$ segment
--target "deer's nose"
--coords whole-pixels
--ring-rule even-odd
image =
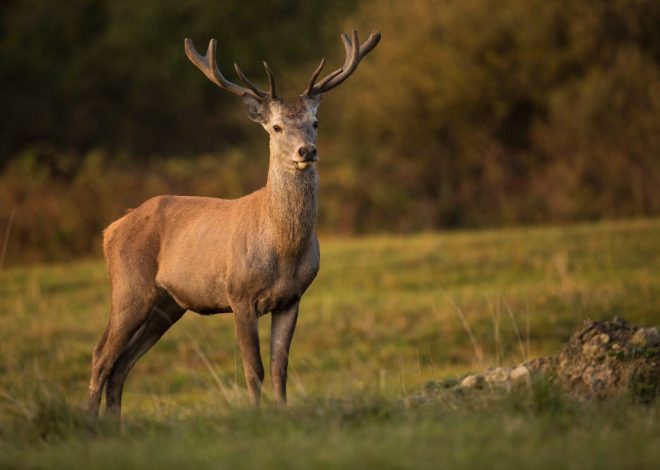
[[[301,146],[298,150],[298,154],[301,156],[304,161],[312,161],[316,160],[317,154],[317,149],[315,145],[308,144],[310,145],[305,145]]]

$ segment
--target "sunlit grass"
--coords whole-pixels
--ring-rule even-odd
[[[30,268],[13,268],[0,273],[0,457],[13,467],[29,453],[25,466],[69,466],[93,461],[98,466],[161,465],[189,460],[205,466],[273,464],[290,467],[300,454],[307,463],[324,466],[366,464],[437,466],[437,458],[458,466],[501,459],[503,467],[515,462],[517,454],[531,463],[569,462],[576,468],[614,462],[639,466],[658,458],[658,409],[622,404],[616,408],[568,403],[557,410],[548,405],[536,407],[524,397],[436,397],[427,395],[425,385],[498,364],[513,365],[527,358],[555,352],[584,318],[602,319],[618,315],[647,326],[660,324],[660,220],[635,221],[559,227],[322,240],[322,264],[319,276],[305,296],[292,349],[289,384],[291,408],[277,411],[270,404],[270,384],[265,384],[265,409],[257,414],[248,407],[231,314],[206,317],[189,313],[137,364],[124,389],[124,435],[107,424],[88,422],[84,414],[91,350],[108,322],[109,286],[103,262],[94,260]],[[268,369],[269,317],[261,320],[262,352]]]

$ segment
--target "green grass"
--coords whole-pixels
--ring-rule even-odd
[[[16,268],[0,273],[0,467],[82,467],[123,468],[127,466],[278,467],[342,466],[417,467],[530,467],[555,468],[652,467],[660,458],[660,404],[640,405],[629,402],[578,404],[543,383],[507,393],[489,391],[464,395],[442,389],[442,385],[468,372],[499,364],[514,365],[526,358],[556,352],[583,318],[603,319],[618,315],[647,326],[660,324],[660,219],[597,224],[392,237],[322,240],[322,270],[303,300],[290,363],[290,408],[281,411],[270,404],[270,384],[265,384],[265,403],[260,413],[249,408],[230,315],[204,317],[189,312],[136,367],[125,385],[123,429],[108,420],[91,421],[84,415],[91,350],[107,323],[109,287],[103,263],[97,260],[30,268]],[[261,320],[262,350],[267,368],[268,316]]]

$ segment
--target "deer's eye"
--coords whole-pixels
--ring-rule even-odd
[[[275,125],[274,124],[273,129],[276,133],[281,133],[283,129],[282,128],[280,125]]]
[[[316,120],[313,124],[314,129],[317,129],[319,126],[319,122],[317,121]]]

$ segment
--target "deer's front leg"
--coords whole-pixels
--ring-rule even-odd
[[[280,404],[286,404],[286,391],[287,371],[289,351],[291,342],[294,332],[298,315],[299,301],[296,301],[292,306],[286,309],[272,312],[271,337],[270,351],[271,359],[270,370],[273,386],[275,399]]]
[[[261,392],[261,387],[264,377],[264,371],[260,353],[258,329],[258,313],[251,308],[234,309],[237,337],[242,356],[246,381],[249,390],[251,401],[254,405],[258,406],[260,402]]]

